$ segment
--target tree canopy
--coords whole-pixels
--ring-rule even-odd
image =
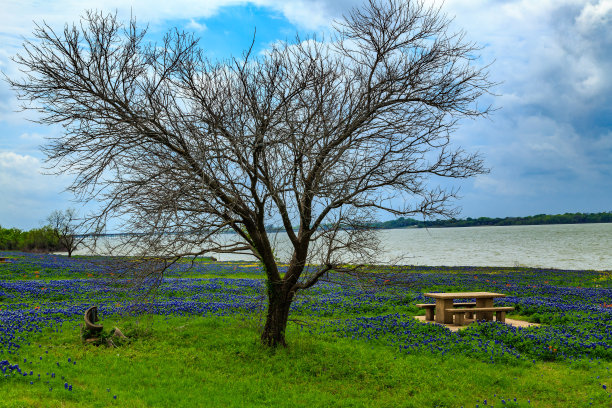
[[[371,261],[379,249],[369,226],[381,211],[397,215],[452,216],[456,191],[441,189],[432,178],[467,178],[486,171],[480,156],[453,146],[450,138],[460,119],[486,116],[491,108],[476,103],[491,87],[485,67],[479,66],[477,46],[449,28],[450,20],[435,6],[427,6],[424,1],[371,0],[336,23],[333,35],[325,41],[311,37],[276,43],[265,54],[255,55],[250,48],[242,56],[222,61],[210,61],[194,35],[172,29],[158,45],[146,41],[146,29],[139,29],[134,19],[124,26],[115,15],[88,11],[78,25],[67,25],[59,34],[42,22],[23,52],[15,57],[24,72],[23,78],[8,80],[29,108],[39,111],[39,124],[62,125],[65,132],[45,146],[49,162],[59,172],[75,175],[70,189],[83,200],[103,203],[99,211],[88,218],[93,230],[100,231],[109,219],[123,219],[123,230],[146,232],[134,238],[146,252],[170,259],[213,252],[249,253],[260,259],[267,276],[268,313],[261,340],[268,345],[285,344],[284,332],[291,303],[297,292],[308,288],[331,271],[340,272],[344,263]],[[281,225],[292,246],[287,268],[281,271],[266,225]],[[220,233],[230,228],[240,238],[233,240]]]

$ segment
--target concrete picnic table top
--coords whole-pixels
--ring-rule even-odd
[[[438,299],[446,299],[469,298],[488,298],[503,297],[507,296],[504,294],[489,292],[445,292],[443,293],[424,293],[423,295],[428,297],[432,297]]]

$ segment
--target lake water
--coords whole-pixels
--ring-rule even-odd
[[[390,254],[399,255],[404,252],[408,258],[406,264],[420,265],[475,266],[522,266],[567,269],[583,269],[612,270],[612,224],[570,224],[566,225],[545,225],[453,228],[385,230],[381,232],[386,247]]]
[[[612,223],[606,224],[581,224],[481,227],[445,228],[418,229],[414,228],[386,230],[379,231],[382,246],[386,251],[379,256],[378,262],[392,262],[411,265],[450,266],[521,266],[546,268],[612,270]],[[244,255],[215,254],[218,260],[230,260],[247,259]],[[281,238],[277,244],[279,253],[288,248],[288,241]]]

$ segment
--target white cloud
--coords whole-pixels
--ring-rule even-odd
[[[26,132],[19,135],[19,139],[32,142],[42,142],[45,140],[45,136],[41,134],[35,132],[31,132],[31,133]]]
[[[522,116],[512,120],[501,120],[497,122],[497,134],[491,136],[497,139],[494,144],[483,146],[482,150],[488,163],[492,168],[491,173],[477,178],[474,182],[474,188],[484,194],[498,195],[501,201],[509,197],[537,199],[539,195],[564,194],[568,196],[589,186],[594,188],[596,192],[601,193],[601,186],[610,185],[609,174],[612,174],[612,164],[609,159],[612,148],[612,131],[592,138],[585,138],[568,123],[561,123],[544,116]]]
[[[186,28],[195,30],[199,32],[201,32],[207,30],[207,26],[204,24],[198,22],[193,19],[190,19],[190,21],[186,26]]]
[[[40,162],[38,159],[31,156],[17,154],[13,152],[0,152],[0,168],[3,169],[3,173],[6,174],[5,172],[10,171],[14,171],[19,172],[28,171],[33,168],[37,168],[40,167]]]
[[[524,184],[513,182],[509,180],[492,175],[483,175],[478,177],[474,181],[474,187],[479,190],[503,196],[523,196],[527,195],[538,194],[535,190],[529,189],[526,190]]]
[[[0,189],[3,193],[4,199],[10,196],[7,192],[30,193],[36,194],[42,192],[59,192],[63,190],[68,179],[67,177],[44,174],[46,172],[41,161],[37,158],[30,155],[24,155],[13,152],[0,152]]]
[[[582,11],[576,20],[579,29],[583,31],[589,31],[598,26],[609,27],[612,22],[612,0],[601,0],[596,4],[590,3],[586,4]]]
[[[481,195],[494,195],[499,202],[518,200],[542,203],[541,213],[549,211],[545,206],[552,204],[542,196],[555,196],[556,200],[578,202],[586,197],[593,202],[609,202],[612,170],[612,138],[609,126],[609,108],[612,104],[612,44],[612,0],[589,1],[583,0],[540,0],[492,1],[448,0],[445,8],[451,16],[456,15],[455,25],[466,29],[468,37],[486,46],[482,52],[486,61],[496,60],[491,69],[492,78],[503,83],[495,91],[501,95],[494,103],[503,109],[493,114],[491,123],[483,122],[459,130],[461,143],[467,147],[478,145],[492,170],[491,174],[477,178],[473,186]]]
[[[323,2],[297,1],[292,2],[270,2],[273,7],[281,10],[287,19],[293,23],[304,28],[314,30],[328,25],[334,17],[329,14],[329,9],[323,5]]]
[[[53,209],[67,208],[67,195],[61,193],[68,184],[68,179],[64,177],[48,175],[43,175],[42,162],[38,159],[29,155],[23,155],[13,152],[0,152],[0,190],[2,194],[2,200],[0,200],[0,224],[4,227],[32,228],[37,227]]]
[[[132,0],[128,2],[121,0],[72,0],[41,2],[30,0],[5,2],[2,6],[3,12],[0,16],[0,29],[4,35],[17,39],[19,35],[29,36],[33,27],[32,21],[39,22],[43,19],[53,27],[61,29],[66,22],[77,21],[85,10],[103,10],[109,12],[117,12],[122,19],[134,15],[141,22],[157,25],[169,20],[182,19],[198,24],[197,20],[213,16],[223,7],[242,5],[248,3],[263,7],[268,7],[284,14],[289,21],[303,28],[314,29],[328,25],[334,17],[338,17],[348,7],[362,3],[355,0],[334,1],[286,0],[209,0],[205,1],[177,0],[170,2],[163,0]]]

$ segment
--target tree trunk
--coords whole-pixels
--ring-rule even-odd
[[[68,253],[68,257],[71,257],[72,255],[73,250],[75,249],[74,242],[74,238],[71,234],[68,239],[66,245]]]
[[[262,257],[262,262],[267,275],[266,287],[268,298],[268,306],[265,326],[261,338],[263,344],[270,347],[286,346],[285,335],[291,304],[295,295],[295,286],[304,268],[309,242],[307,239],[303,239],[301,245],[295,250],[286,273],[282,279],[279,273],[272,249],[269,245],[266,235],[264,242],[267,244],[260,253],[267,255]]]
[[[277,284],[269,284],[268,289],[268,307],[266,321],[263,332],[261,336],[261,340],[264,345],[272,347],[282,346],[286,347],[285,333],[288,320],[289,312],[293,296],[284,290],[282,283]]]

